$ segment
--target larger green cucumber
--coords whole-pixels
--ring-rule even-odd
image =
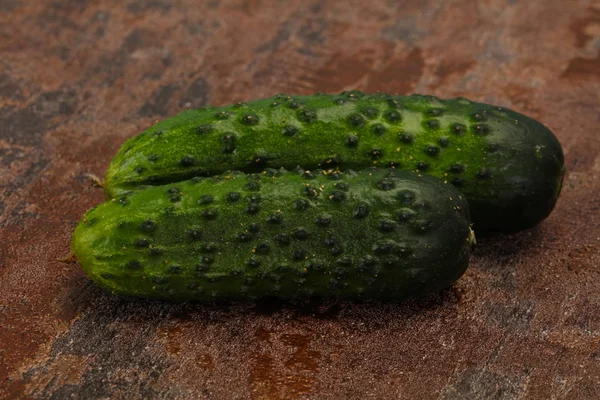
[[[450,285],[461,276],[468,264],[469,248],[473,238],[469,227],[468,204],[456,188],[433,177],[405,171],[371,168],[358,172],[323,172],[268,170],[260,174],[235,173],[159,186],[122,195],[89,211],[78,225],[72,240],[72,249],[90,278],[113,293],[154,298],[203,300],[223,298],[255,298],[270,295],[293,298],[299,296],[400,299],[437,291]]]
[[[160,122],[125,143],[107,171],[105,185],[107,198],[111,198],[127,191],[150,185],[170,183],[196,176],[218,174],[230,169],[252,172],[267,167],[284,167],[360,169],[372,166],[393,166],[398,169],[415,170],[436,176],[459,187],[469,202],[475,231],[515,231],[533,226],[546,217],[554,207],[561,185],[564,168],[562,148],[554,135],[541,123],[510,110],[474,102],[461,98],[443,100],[430,96],[391,96],[384,94],[365,95],[355,90],[337,95],[281,96],[223,107],[204,107],[198,110],[188,111]]]

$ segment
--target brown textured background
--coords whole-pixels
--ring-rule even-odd
[[[599,399],[600,391],[600,3],[592,0],[303,1],[81,0],[0,0],[0,397],[46,399],[236,398],[349,399]],[[103,200],[102,191],[91,186],[87,174],[101,175],[124,140],[160,118],[207,103],[218,105],[282,93],[338,92],[349,88],[404,93],[419,92],[448,97],[459,95],[512,108],[540,119],[555,132],[565,149],[567,172],[561,197],[553,214],[535,230],[486,240],[477,245],[470,269],[454,288],[435,296],[398,305],[327,302],[301,304],[237,303],[224,306],[180,305],[115,298],[90,284],[77,265],[56,261],[69,253],[70,234],[83,212]]]

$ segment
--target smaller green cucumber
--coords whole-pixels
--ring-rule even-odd
[[[470,227],[468,203],[454,186],[433,177],[396,169],[370,168],[359,171],[292,171],[269,169],[257,174],[234,172],[208,178],[200,178],[136,191],[120,196],[89,211],[79,223],[72,240],[72,249],[88,276],[99,285],[116,294],[174,300],[253,299],[265,296],[276,296],[285,298],[312,297],[362,298],[398,300],[438,291],[454,283],[467,268],[473,235]]]

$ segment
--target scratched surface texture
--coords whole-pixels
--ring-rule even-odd
[[[600,3],[586,0],[317,1],[67,0],[0,0],[0,398],[63,399],[281,399],[599,399],[600,393]],[[512,108],[541,120],[555,132],[565,149],[567,170],[562,194],[554,213],[535,230],[483,240],[475,250],[470,269],[454,287],[441,294],[399,305],[337,302],[282,303],[267,302],[201,306],[115,298],[92,285],[76,264],[56,261],[69,254],[69,238],[81,214],[103,200],[102,190],[91,186],[88,174],[102,175],[123,141],[159,119],[204,104],[220,105],[280,93],[338,92],[350,88],[398,93],[427,93],[445,97],[461,96]]]

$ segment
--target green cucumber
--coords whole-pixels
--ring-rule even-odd
[[[460,277],[467,267],[473,235],[469,223],[468,203],[455,187],[430,176],[392,169],[370,168],[356,172],[268,169],[259,174],[229,173],[208,178],[198,178],[123,194],[88,211],[77,227],[72,240],[72,248],[89,278],[115,294],[175,300],[250,299],[273,295],[286,298],[313,296],[320,297],[387,299],[402,299],[438,291],[450,285]]]
[[[470,101],[463,98],[443,100],[430,96],[392,96],[384,94],[366,95],[355,90],[338,95],[318,94],[307,96],[280,96],[222,107],[208,107],[187,111],[158,123],[125,143],[110,165],[106,175],[105,188],[107,199],[150,185],[166,184],[197,176],[219,174],[231,169],[252,173],[267,167],[360,169],[371,166],[413,170],[436,176],[459,187],[469,202],[474,229],[479,232],[492,231],[510,232],[532,227],[549,215],[556,202],[561,186],[564,170],[562,149],[554,135],[541,123],[510,110]]]

